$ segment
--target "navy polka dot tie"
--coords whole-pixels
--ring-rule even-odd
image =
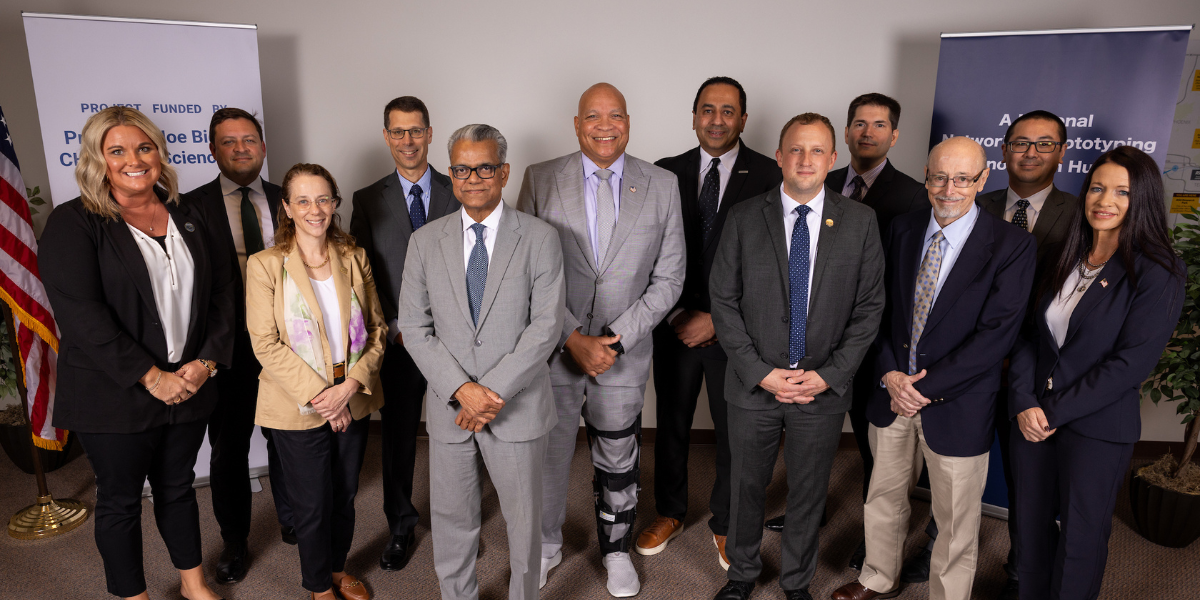
[[[423,191],[419,184],[412,184],[410,194],[413,199],[410,204],[409,209],[410,222],[414,232],[425,224],[427,220],[426,212],[424,208],[423,195]]]
[[[1026,199],[1020,199],[1017,203],[1017,209],[1014,213],[1011,223],[1028,231],[1028,218],[1027,209],[1030,205],[1030,202]]]
[[[804,204],[793,210],[798,216],[792,231],[789,255],[789,288],[790,302],[789,363],[793,365],[799,362],[805,355],[806,322],[807,318],[810,259],[810,236],[806,216],[812,210]]]
[[[470,255],[466,275],[468,296],[473,323],[477,325],[483,294],[485,288],[488,268],[488,256],[484,238],[485,225],[476,222],[469,227],[475,234],[475,244]]]

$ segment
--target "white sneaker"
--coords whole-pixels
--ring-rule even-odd
[[[629,553],[625,552],[616,552],[607,554],[603,558],[603,563],[608,572],[607,583],[607,588],[611,596],[618,598],[623,598],[635,596],[640,592],[640,584],[637,573],[632,563]]]
[[[550,558],[541,558],[540,565],[540,570],[539,589],[544,588],[547,582],[548,572],[552,569],[560,564],[562,560],[562,555],[561,550]]]

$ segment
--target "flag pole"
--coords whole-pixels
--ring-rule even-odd
[[[24,412],[30,433],[29,441],[38,489],[37,502],[18,511],[9,521],[8,532],[11,537],[24,540],[39,539],[58,535],[76,528],[87,519],[89,511],[83,503],[72,499],[54,500],[48,489],[38,449],[33,442],[34,433],[28,406],[27,392],[23,376],[17,375],[16,381]],[[7,342],[10,347],[14,362],[22,361],[16,337],[16,323],[10,306],[5,302],[2,307],[9,334]]]

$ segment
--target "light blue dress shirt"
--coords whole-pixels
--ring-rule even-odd
[[[597,192],[601,181],[594,173],[601,168],[584,154],[582,160],[583,166],[585,205],[587,226],[594,258],[598,266],[602,258],[598,256],[597,216],[596,207]],[[623,170],[626,155],[622,153],[608,169],[614,173],[608,178],[615,204],[614,221],[614,228],[620,217],[620,210]]]
[[[942,259],[936,286],[933,295],[933,306],[964,245],[973,230],[979,216],[979,206],[973,202],[967,213],[950,224],[943,228],[938,224],[932,211],[925,234],[921,253],[918,257],[917,271],[920,272],[920,264],[929,248],[934,234],[938,231],[942,231],[944,238],[942,242]]]
[[[422,190],[422,201],[424,210],[426,217],[426,223],[433,220],[429,215],[429,210],[431,193],[432,175],[431,177],[432,169],[429,165],[421,177],[416,183],[419,184]],[[404,194],[406,207],[412,203],[411,190],[414,183],[409,181],[397,170],[397,174],[402,186]]]

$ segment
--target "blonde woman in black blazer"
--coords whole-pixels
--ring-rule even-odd
[[[231,359],[235,293],[227,261],[212,257],[210,230],[196,206],[179,200],[177,182],[160,129],[141,113],[128,107],[113,107],[92,115],[83,129],[80,160],[75,171],[82,196],[57,207],[49,217],[40,242],[39,268],[61,331],[54,425],[78,433],[97,478],[95,530],[110,593],[125,598],[148,599],[142,563],[141,490],[147,477],[152,489],[156,522],[181,581],[180,594],[190,600],[215,600],[219,598],[205,583],[202,568],[198,509],[193,488],[193,466],[217,395],[215,387],[204,383]]]

